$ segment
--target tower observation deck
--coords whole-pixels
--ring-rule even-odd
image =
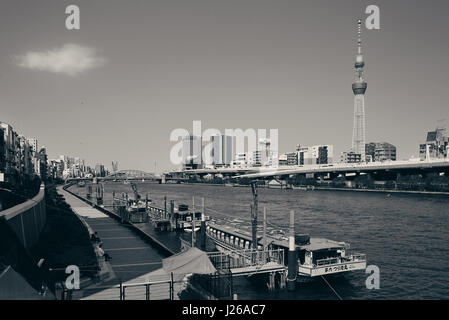
[[[352,89],[354,94],[354,119],[353,128],[352,151],[361,155],[362,162],[365,160],[365,143],[366,139],[365,134],[365,114],[364,97],[367,87],[367,83],[363,77],[363,69],[365,64],[362,53],[361,28],[362,20],[357,20],[357,47],[358,49],[354,66],[356,70],[356,79],[352,85]]]

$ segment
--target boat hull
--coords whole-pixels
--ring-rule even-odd
[[[349,272],[349,271],[364,270],[366,269],[366,261],[354,261],[352,262],[348,262],[330,265],[324,266],[306,267],[300,265],[298,271],[300,276],[313,277],[334,274]]]

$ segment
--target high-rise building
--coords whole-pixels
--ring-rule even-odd
[[[365,161],[365,113],[364,97],[367,87],[367,83],[364,79],[363,75],[364,61],[362,53],[361,32],[361,28],[362,20],[359,19],[357,23],[358,31],[358,37],[357,44],[358,50],[355,63],[356,75],[356,81],[352,84],[352,88],[354,95],[354,118],[353,127],[352,152],[361,155],[361,161]]]
[[[371,142],[367,144],[366,144],[365,148],[366,154],[366,159],[371,159],[371,161],[383,161],[390,160],[395,161],[397,157],[396,152],[396,148],[395,146],[391,144],[386,142],[378,143]]]
[[[307,147],[303,147],[297,146],[297,165],[310,165],[325,164],[329,164],[333,163],[333,145],[318,145],[316,146]]]
[[[16,166],[16,162],[15,155],[16,151],[15,136],[12,126],[6,123],[0,122],[0,127],[3,132],[4,154],[3,159],[4,157],[4,164],[5,170],[4,168],[6,174],[13,174],[15,170]]]
[[[212,149],[211,151],[212,163],[215,166],[228,166],[232,164],[232,160],[233,156],[232,154],[233,150],[233,139],[231,136],[221,135],[215,135],[211,137]]]
[[[39,152],[38,151],[38,140],[34,138],[28,138],[27,140],[29,144],[32,149],[33,153]]]
[[[289,152],[291,153],[287,153],[287,165],[290,166],[294,166],[298,165],[298,152]]]
[[[95,175],[98,177],[104,177],[105,175],[105,168],[103,164],[96,164],[95,169]],[[79,169],[78,167],[77,169]]]
[[[32,147],[29,144],[28,140],[23,136],[19,135],[18,137],[19,145],[19,174],[22,175],[32,175],[33,173],[32,151]]]
[[[258,167],[259,166],[271,166],[273,163],[273,153],[271,149],[271,143],[270,139],[260,139],[258,145],[258,149],[253,151],[252,154],[251,162],[252,166]],[[277,157],[276,155],[276,159],[277,161]]]
[[[374,156],[375,161],[388,161],[386,160],[396,161],[397,157],[396,147],[393,145],[389,143],[385,142],[381,143],[378,143],[375,150],[375,158]]]
[[[436,130],[427,132],[426,141],[424,144],[420,144],[420,148],[419,153],[421,159],[427,159],[427,157],[431,158],[443,158],[448,157],[449,147],[449,138],[446,134],[444,128],[437,128]]]
[[[234,166],[237,167],[243,167],[247,165],[248,161],[247,153],[236,153],[233,163]]]
[[[341,159],[339,160],[343,163],[360,163],[361,161],[361,154],[355,153],[351,151],[349,152],[343,152],[341,155]]]
[[[202,137],[198,136],[189,135],[182,138],[182,163],[185,169],[198,169],[202,167]]]
[[[38,161],[39,159],[38,168],[34,168],[36,169],[36,173],[41,177],[41,179],[45,181],[47,178],[47,162],[48,158],[47,155],[46,148],[44,145],[39,151],[37,155]]]
[[[278,162],[279,166],[287,166],[288,164],[288,156],[285,152],[285,154],[281,154],[279,157]]]

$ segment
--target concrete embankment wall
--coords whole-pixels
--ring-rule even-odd
[[[45,225],[46,219],[45,190],[43,185],[41,185],[38,194],[30,200],[0,212],[0,219],[4,219],[20,240],[23,246],[28,249],[34,246],[38,242],[40,234]]]

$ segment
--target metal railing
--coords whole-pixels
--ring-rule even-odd
[[[326,259],[322,259],[316,260],[316,265],[319,266],[334,264],[341,262],[340,258],[324,258]]]
[[[352,261],[366,261],[366,254],[361,254],[355,253],[351,255],[350,254],[351,260]]]
[[[126,300],[126,297],[130,298],[133,300],[143,298],[143,294],[145,294],[145,300],[150,300],[150,297],[154,296],[157,297],[153,300],[174,300],[174,283],[173,278],[170,280],[166,280],[149,282],[126,284],[121,284],[118,286],[120,290],[120,300]],[[150,287],[154,286],[159,285],[156,289],[152,291]]]
[[[348,255],[344,257],[335,257],[327,258],[316,260],[315,265],[318,266],[322,266],[349,262],[366,261],[366,256],[367,255],[363,254],[353,253],[355,254]]]
[[[258,266],[262,266],[269,262],[276,263],[280,265],[284,265],[284,250],[280,249],[261,250],[249,249],[244,249],[240,250],[230,250],[226,252],[216,252],[208,253],[208,256],[214,266],[218,269],[230,269],[251,267]]]
[[[84,300],[166,300],[175,300],[175,291],[181,291],[175,289],[175,286],[179,285],[179,288],[185,285],[185,281],[175,281],[172,274],[170,279],[157,280],[145,282],[131,283],[122,283],[110,286],[97,286],[80,290],[69,290],[64,287],[61,293],[57,298],[64,300],[70,300],[77,297]]]

